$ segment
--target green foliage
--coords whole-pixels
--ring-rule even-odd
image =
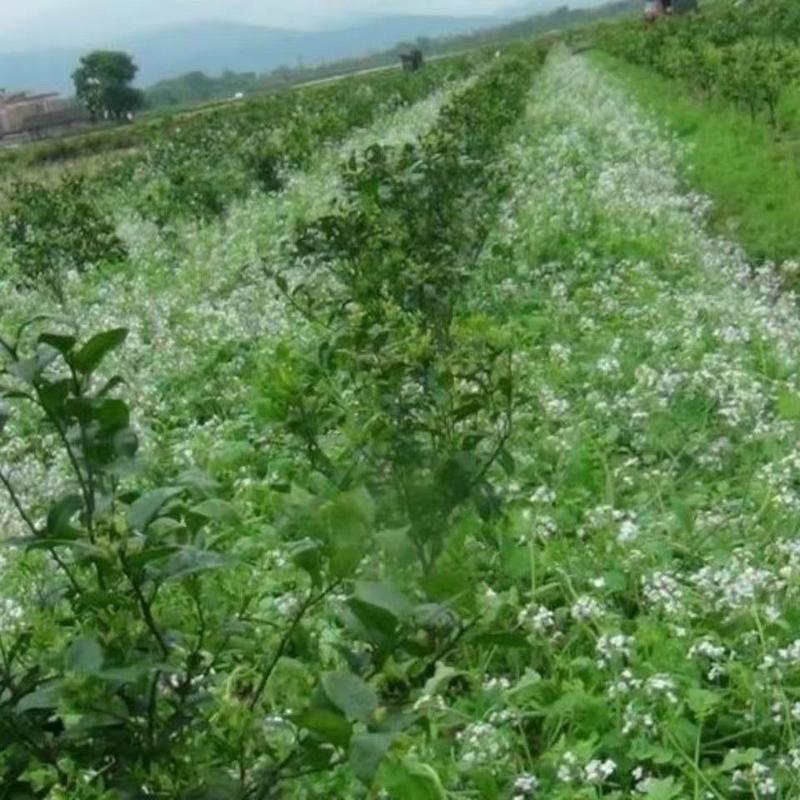
[[[78,791],[87,774],[97,775],[98,797],[141,797],[145,785],[162,797],[207,797],[212,787],[226,785],[226,798],[273,797],[282,778],[304,765],[319,768],[332,764],[337,757],[301,736],[287,743],[281,731],[264,729],[265,689],[305,618],[351,570],[363,554],[364,542],[330,540],[327,554],[308,566],[314,581],[284,624],[248,615],[254,603],[263,602],[264,588],[243,598],[224,577],[243,568],[241,560],[227,552],[230,536],[240,523],[209,485],[187,475],[169,486],[136,489],[129,478],[137,466],[138,441],[126,403],[115,394],[122,380],[99,376],[105,361],[127,338],[124,329],[102,332],[82,344],[71,331],[32,334],[42,321],[32,320],[10,341],[0,341],[4,356],[2,398],[34,409],[51,428],[72,471],[72,486],[52,505],[41,524],[26,507],[13,477],[0,470],[0,481],[27,528],[28,536],[4,545],[50,555],[51,591],[31,618],[3,643],[0,676],[0,786],[13,789],[16,797],[32,797],[51,790]],[[328,742],[353,721],[367,723],[376,715],[379,700],[373,689],[354,675],[340,672],[321,675],[321,686],[329,704],[324,723],[310,713],[297,722]],[[356,524],[366,537],[371,517],[362,515],[368,496],[355,494],[331,502],[339,525]],[[376,763],[375,744],[361,736],[358,760]],[[240,764],[237,779],[229,777],[231,762]]]
[[[116,119],[121,119],[131,112],[137,110],[143,103],[143,94],[131,86],[138,69],[131,56],[124,52],[112,51],[95,51],[82,57],[79,65],[72,76],[78,101],[84,105],[94,119],[102,117]]]
[[[509,346],[483,319],[460,312],[461,301],[498,204],[511,183],[494,164],[522,111],[530,76],[542,60],[539,52],[492,66],[443,110],[434,131],[409,147],[371,147],[341,165],[342,196],[326,216],[296,230],[296,257],[314,264],[307,285],[290,288],[282,276],[272,276],[293,307],[327,332],[312,358],[300,347],[280,367],[284,378],[268,391],[272,419],[292,445],[268,456],[305,462],[291,482],[275,484],[258,513],[232,503],[223,485],[194,471],[165,476],[143,457],[120,377],[108,371],[128,337],[124,329],[109,329],[86,339],[65,322],[34,318],[0,345],[0,393],[11,410],[0,415],[0,432],[5,438],[46,430],[68,475],[54,497],[38,496],[13,469],[0,468],[0,482],[26,532],[11,542],[24,568],[41,577],[49,589],[30,598],[24,618],[0,630],[0,786],[13,797],[136,798],[283,798],[289,781],[342,769],[344,787],[384,785],[399,797],[445,796],[437,770],[406,755],[409,738],[429,725],[427,710],[414,702],[425,689],[467,691],[468,679],[440,668],[440,660],[492,633],[473,603],[459,598],[462,582],[434,569],[461,518],[498,518],[497,465],[510,472],[514,462],[504,448],[516,412]],[[168,197],[200,219],[220,212],[216,206],[194,207],[205,173],[188,169],[206,142],[200,137],[179,156],[166,145],[151,173],[187,193]],[[375,113],[375,96],[364,95],[311,125],[312,113],[298,114],[291,131],[311,130],[288,158],[299,163],[319,137],[337,137]],[[416,553],[426,581],[409,561],[391,582],[375,569],[374,553],[397,544]],[[347,386],[361,401],[343,414],[337,396]],[[170,213],[151,197],[148,214],[165,225]],[[422,85],[404,89],[398,102],[412,100]],[[340,435],[342,447],[330,448],[328,438]],[[235,190],[222,179],[222,197]]]
[[[748,111],[754,119],[763,114],[775,130],[779,126],[778,109],[782,94],[800,78],[800,54],[797,48],[799,15],[795,4],[789,2],[765,3],[758,1],[742,7],[723,6],[721,10],[713,9],[706,15],[671,21],[645,29],[631,24],[610,26],[601,31],[599,39],[605,50],[637,63],[651,67],[668,76],[684,80],[696,88],[707,98],[720,97],[735,103]]]
[[[28,286],[45,285],[59,295],[66,272],[73,270],[81,272],[100,264],[118,262],[126,258],[125,247],[116,234],[114,225],[96,206],[90,182],[81,174],[68,174],[54,188],[26,181],[16,181],[7,193],[2,225],[4,237],[11,247],[20,270],[21,280]]]
[[[497,512],[497,495],[487,476],[495,462],[510,463],[504,446],[511,430],[516,401],[508,347],[456,318],[456,307],[487,234],[488,211],[502,194],[503,182],[492,172],[490,154],[499,148],[504,132],[521,111],[524,82],[532,64],[508,61],[442,111],[440,125],[420,143],[399,148],[373,147],[344,166],[343,177],[347,193],[331,214],[312,222],[298,233],[298,256],[317,266],[315,281],[289,287],[283,275],[275,274],[276,285],[309,317],[328,331],[305,380],[297,382],[286,397],[284,412],[314,467],[342,487],[354,479],[365,480],[393,511],[389,527],[407,527],[424,570],[430,570],[441,550],[455,510],[470,502],[487,518]],[[349,431],[349,446],[332,455],[320,443],[333,425]],[[338,399],[344,391],[352,392],[358,402],[343,410]],[[476,187],[494,184],[477,198]]]

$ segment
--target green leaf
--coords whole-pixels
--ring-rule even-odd
[[[401,619],[411,612],[411,603],[396,587],[386,582],[371,582],[359,581],[355,584],[353,596],[362,602],[381,609],[392,615],[396,619]]]
[[[322,573],[321,575],[322,564],[323,544],[317,540],[306,538],[291,545],[289,549],[289,555],[295,565],[307,573],[311,578],[314,585],[319,586],[322,582]]]
[[[129,507],[127,514],[127,520],[130,527],[137,530],[144,531],[168,502],[183,493],[184,489],[180,487],[164,487],[152,491],[141,496]]]
[[[233,505],[221,499],[213,498],[204,501],[191,508],[191,512],[204,518],[211,521],[215,521],[235,525],[240,522],[239,516]]]
[[[744,750],[737,750],[735,749],[728,751],[721,766],[721,771],[726,772],[733,771],[744,766],[749,766],[761,759],[763,755],[763,750],[756,748],[751,748]]]
[[[120,399],[112,398],[105,398],[94,402],[94,419],[102,425],[107,430],[117,430],[127,428],[130,423],[130,412],[126,403]]]
[[[39,373],[39,362],[37,358],[30,358],[13,362],[7,369],[10,374],[28,384],[33,384]]]
[[[330,566],[332,577],[339,578],[348,577],[363,557],[374,520],[375,512],[374,504],[368,492],[363,489],[357,489],[338,496],[332,503],[326,504],[322,513],[323,522],[329,541],[331,552]]]
[[[330,702],[350,719],[365,722],[370,721],[379,707],[378,698],[373,688],[352,673],[330,672],[322,675],[321,684],[326,696]]]
[[[354,773],[359,780],[368,785],[372,783],[379,766],[392,744],[396,736],[394,733],[365,733],[354,737],[351,744],[350,763]]]
[[[393,635],[397,629],[399,622],[411,612],[411,604],[396,588],[387,583],[357,582],[355,586],[353,597],[348,600],[348,606],[372,635],[372,639],[380,640]]]
[[[115,432],[112,442],[114,453],[121,458],[133,458],[138,450],[138,438],[135,432],[131,428],[127,428]]]
[[[465,674],[464,672],[445,665],[441,662],[437,662],[434,675],[426,682],[424,692],[427,696],[434,696],[445,690],[453,679]]]
[[[39,398],[42,405],[51,416],[61,419],[67,412],[66,404],[70,393],[70,386],[68,380],[56,381],[40,382],[39,389]]]
[[[709,716],[720,702],[723,700],[718,694],[708,690],[697,688],[693,688],[688,691],[687,696],[687,704],[697,717],[702,718]]]
[[[83,374],[91,374],[102,362],[106,355],[121,345],[127,337],[128,333],[127,329],[115,329],[100,333],[91,338],[74,356],[73,363],[76,369]]]
[[[219,489],[219,483],[214,479],[200,470],[192,469],[180,474],[176,481],[178,485],[203,492],[210,492]]]
[[[46,345],[56,350],[66,359],[73,349],[77,341],[74,336],[46,333],[42,333],[38,338],[38,343]]]
[[[317,708],[308,710],[293,718],[294,722],[300,727],[311,732],[325,741],[340,747],[348,747],[352,734],[352,725],[344,716],[328,709]]]
[[[788,420],[796,420],[800,419],[800,395],[786,390],[781,390],[778,395],[777,403],[780,416]]]
[[[185,800],[229,800],[234,797],[240,796],[240,786],[239,782],[230,777],[223,774],[212,776],[206,776],[203,780],[202,785],[191,790],[183,796]]]
[[[388,764],[383,773],[381,783],[393,800],[447,800],[447,794],[436,771],[428,765],[407,761],[401,764]]]
[[[16,707],[16,711],[21,712],[40,710],[47,710],[54,709],[58,706],[61,699],[64,683],[60,680],[56,680],[42,686],[21,698]]]
[[[50,537],[61,539],[70,538],[79,533],[71,524],[73,518],[84,507],[80,496],[73,494],[63,498],[52,507],[47,516],[47,532]]]
[[[69,647],[66,654],[66,666],[67,670],[81,674],[92,674],[101,670],[104,659],[102,647],[95,638],[84,637],[74,641]]]
[[[152,665],[143,664],[137,666],[102,669],[94,673],[93,676],[101,680],[111,683],[117,683],[124,684],[133,683],[150,674],[156,668]]]

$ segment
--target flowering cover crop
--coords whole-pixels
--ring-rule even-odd
[[[12,250],[1,255],[4,294],[13,306],[0,331],[0,475],[4,548],[0,584],[0,797],[56,800],[318,798],[535,800],[793,798],[800,796],[800,664],[797,428],[800,423],[800,319],[784,278],[797,264],[752,266],[740,248],[707,232],[708,201],[680,184],[673,144],[593,63],[556,46],[549,55],[528,43],[399,109],[282,173],[280,185],[231,200],[221,217],[119,218],[114,233],[129,255],[118,269],[66,271],[56,317],[50,288],[19,282]]]

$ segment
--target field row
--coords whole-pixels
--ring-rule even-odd
[[[64,298],[86,329],[105,318],[115,326],[91,338],[43,319],[3,342],[10,401],[39,411],[15,413],[6,430],[9,440],[0,477],[11,497],[22,555],[5,563],[2,697],[0,704],[3,782],[23,797],[42,786],[54,797],[155,796],[269,798],[303,774],[333,773],[330,793],[352,796],[372,780],[391,745],[413,738],[419,723],[411,694],[426,683],[442,646],[465,633],[452,610],[414,589],[418,569],[430,575],[445,539],[442,525],[476,495],[491,501],[488,472],[501,455],[510,407],[504,350],[475,330],[466,340],[455,326],[461,288],[481,248],[506,181],[494,166],[522,110],[538,54],[501,60],[475,76],[379,123],[270,198],[257,197],[233,207],[224,222],[184,227],[163,238],[136,274],[78,276],[65,285]],[[403,747],[386,764],[381,781],[401,797],[416,797],[420,778]],[[412,556],[396,574],[409,594],[379,579],[396,545]],[[124,398],[152,399],[149,431],[136,428]],[[63,492],[45,516],[34,464],[49,466],[47,490]],[[391,687],[395,657],[407,651],[407,687],[400,696]],[[212,440],[198,460],[186,448],[202,433]],[[120,367],[128,383],[106,382],[111,365]],[[20,311],[42,299],[19,290]],[[143,257],[151,237],[144,234],[133,258]],[[136,455],[141,436],[155,443]]]

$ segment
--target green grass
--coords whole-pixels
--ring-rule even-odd
[[[749,115],[727,104],[705,102],[680,83],[663,77],[646,68],[629,64],[602,53],[594,53],[593,57],[599,65],[621,80],[634,97],[685,144],[682,161],[687,179],[699,190],[711,197],[714,202],[712,221],[717,231],[739,240],[753,258],[781,261],[800,258],[800,99],[800,92],[789,93],[783,103],[780,132],[776,133],[760,120],[754,122]]]

